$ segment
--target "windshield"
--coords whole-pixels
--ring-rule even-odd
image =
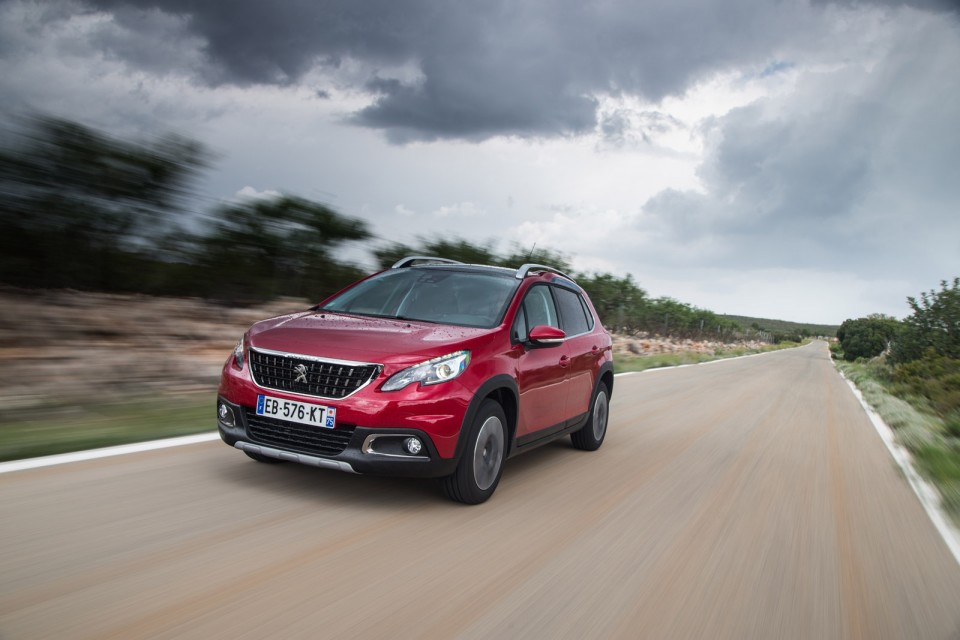
[[[427,269],[407,268],[387,271],[362,282],[323,305],[320,310],[324,311],[485,328],[496,327],[520,283],[508,274],[484,273],[433,268]]]

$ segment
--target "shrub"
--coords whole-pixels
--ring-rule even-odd
[[[951,437],[960,439],[960,410],[956,410],[952,412],[945,418],[944,423],[946,433]]]
[[[900,329],[900,323],[892,317],[877,314],[862,318],[845,320],[838,331],[837,336],[840,341],[845,360],[852,361],[862,358],[871,358],[881,355],[887,348],[892,339],[896,336]]]
[[[927,350],[931,348],[938,354],[952,358],[960,358],[960,278],[955,278],[949,286],[946,280],[941,282],[941,290],[922,293],[919,299],[911,297],[906,300],[914,313],[904,321],[902,333],[895,342],[891,351],[891,358],[896,363],[907,363],[924,357]]]
[[[960,359],[950,358],[941,355],[929,347],[922,358],[911,362],[894,367],[891,373],[892,389],[895,393],[909,395],[926,399],[935,413],[944,418],[960,411]]]

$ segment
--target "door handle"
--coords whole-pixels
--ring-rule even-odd
[[[570,360],[568,356],[565,355],[560,358],[559,365],[560,367],[565,368],[569,366]]]

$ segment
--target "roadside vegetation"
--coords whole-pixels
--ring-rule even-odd
[[[945,509],[960,526],[960,277],[951,282],[943,281],[939,289],[923,293],[919,298],[907,298],[912,314],[901,322],[887,316],[877,315],[845,321],[838,332],[838,342],[830,348],[841,371],[858,386],[866,400],[895,432],[897,439],[911,454],[918,470],[939,489]]]

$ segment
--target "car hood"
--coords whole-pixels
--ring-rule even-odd
[[[496,329],[464,327],[370,317],[310,311],[292,314],[261,321],[253,325],[248,334],[250,347],[325,358],[360,362],[410,364],[465,348],[474,340],[492,334]]]

